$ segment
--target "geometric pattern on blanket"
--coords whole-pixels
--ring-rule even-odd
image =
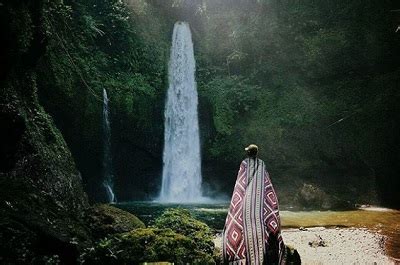
[[[225,262],[235,265],[259,264],[263,264],[265,252],[268,247],[268,238],[273,234],[278,241],[280,264],[283,254],[284,246],[280,231],[280,224],[279,209],[277,197],[264,163],[263,161],[257,158],[248,158],[243,160],[240,166],[223,231],[223,257]]]

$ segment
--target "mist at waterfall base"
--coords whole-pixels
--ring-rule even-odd
[[[112,167],[111,146],[111,130],[109,116],[109,101],[106,89],[103,89],[103,149],[104,147],[103,154],[103,185],[106,191],[109,204],[110,203],[116,203],[116,197],[113,190],[113,171]]]
[[[201,176],[201,165],[199,132],[198,113],[198,98],[197,87],[195,79],[195,63],[191,33],[189,24],[184,22],[176,22],[173,31],[171,52],[168,71],[169,81],[165,111],[164,143],[163,162],[162,185],[160,194],[157,201],[167,203],[185,203],[203,202],[208,200],[202,196],[201,187],[202,183]]]

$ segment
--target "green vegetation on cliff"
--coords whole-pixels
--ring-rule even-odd
[[[43,1],[40,14],[41,34],[45,36],[40,47],[45,46],[36,66],[37,85],[41,103],[52,116],[70,148],[91,199],[98,201],[106,197],[102,186],[101,97],[103,88],[107,89],[110,98],[112,145],[117,197],[122,200],[149,199],[159,191],[162,161],[164,97],[167,86],[167,66],[173,22],[186,19],[192,28],[197,67],[204,181],[221,193],[232,189],[237,166],[243,155],[243,146],[255,141],[260,147],[260,151],[277,183],[277,189],[285,193],[289,180],[294,193],[300,189],[304,181],[333,190],[341,187],[329,184],[332,177],[340,179],[336,183],[344,183],[345,194],[352,194],[361,176],[368,180],[357,193],[355,200],[377,202],[381,199],[392,202],[398,169],[395,162],[398,156],[398,82],[400,57],[398,52],[399,34],[394,32],[399,19],[394,0],[366,3],[360,0],[348,2],[327,1],[323,3],[283,1],[198,0],[190,1],[133,0],[124,2],[113,0],[99,2],[94,0],[76,1]],[[28,21],[21,17],[15,21],[15,27],[24,28]],[[33,36],[26,32],[19,40],[22,46]],[[375,195],[375,178],[380,194]]]
[[[41,1],[35,17],[29,17],[29,11],[13,11],[5,15],[3,20],[14,17],[12,28],[20,34],[16,41],[16,48],[28,49],[32,39],[36,38],[35,80],[40,102],[51,115],[66,141],[80,172],[90,199],[100,201],[106,197],[102,184],[102,90],[107,89],[110,98],[112,149],[116,193],[119,200],[150,199],[159,191],[162,162],[164,97],[167,86],[167,67],[173,22],[186,19],[191,26],[196,56],[204,182],[217,192],[228,192],[232,189],[237,166],[243,155],[243,147],[253,141],[260,146],[261,157],[266,160],[284,204],[291,201],[284,191],[299,192],[304,181],[319,186],[325,186],[326,192],[342,189],[349,199],[361,202],[395,202],[398,164],[398,90],[400,56],[398,50],[399,34],[395,32],[399,18],[395,1],[374,1],[367,4],[360,0],[348,2],[327,1],[323,3],[283,1],[197,0],[166,1],[162,0],[98,1],[91,0]],[[39,24],[35,32],[30,31],[32,22]],[[361,187],[356,187],[362,177],[366,180]],[[29,66],[32,57],[20,63]],[[10,52],[10,58],[19,58],[16,53]],[[377,186],[380,194],[373,193]]]
[[[348,2],[328,1],[218,1],[180,1],[172,9],[182,17],[189,19],[194,32],[200,100],[200,123],[203,136],[203,158],[207,181],[220,183],[222,190],[231,190],[236,168],[243,155],[243,147],[252,142],[260,145],[260,156],[265,160],[285,204],[290,203],[290,193],[284,193],[289,189],[299,190],[304,181],[323,187],[329,193],[341,190],[346,199],[395,204],[400,201],[396,188],[398,171],[399,141],[398,132],[400,121],[398,82],[400,69],[399,34],[395,32],[400,20],[398,9],[400,4],[393,1],[374,1],[366,3],[360,0]],[[218,170],[215,164],[232,169]],[[378,196],[373,192],[377,188]]]
[[[160,22],[153,8],[142,1],[133,1],[129,7],[120,1],[107,0],[100,3],[96,1],[50,1],[43,8],[43,23],[48,36],[47,50],[40,60],[37,68],[40,99],[46,110],[52,114],[58,127],[62,132],[73,154],[78,167],[82,174],[90,198],[98,201],[106,198],[102,184],[102,90],[107,89],[110,100],[113,149],[121,152],[114,152],[115,172],[119,177],[116,186],[120,198],[142,192],[142,187],[136,188],[131,185],[126,189],[121,188],[135,170],[136,165],[140,171],[139,155],[149,164],[155,160],[158,165],[159,151],[156,147],[162,144],[162,109],[164,97],[166,64],[168,53],[168,38],[164,24]],[[147,141],[149,135],[153,137],[152,143]]]
[[[43,1],[27,1],[25,3],[19,2],[2,3],[0,11],[1,22],[5,27],[4,47],[1,51],[2,66],[0,86],[1,91],[0,104],[0,122],[4,133],[1,142],[0,177],[0,248],[0,263],[5,264],[42,264],[51,260],[56,262],[71,263],[75,261],[81,249],[89,244],[91,240],[84,219],[84,214],[89,205],[81,183],[80,175],[76,168],[70,152],[61,134],[54,124],[53,120],[43,109],[38,100],[38,90],[36,66],[45,49],[44,42],[46,33],[41,22],[43,7]]]

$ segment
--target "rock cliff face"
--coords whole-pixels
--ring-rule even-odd
[[[35,72],[35,64],[44,51],[46,39],[43,33],[42,1],[38,0],[24,1],[10,1],[3,3],[0,12],[5,48],[1,49],[0,111],[0,121],[2,132],[0,155],[0,230],[0,264],[14,263],[42,263],[46,261],[53,260],[69,263],[76,260],[79,252],[78,247],[90,242],[89,233],[84,225],[83,218],[88,205],[85,193],[83,191],[79,173],[76,169],[71,155],[60,133],[55,127],[51,118],[38,103]]]

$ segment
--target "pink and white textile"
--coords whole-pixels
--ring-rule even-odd
[[[268,258],[273,251],[272,256],[275,256],[273,264],[284,264],[283,257],[285,247],[280,232],[280,222],[278,201],[268,173],[262,160],[257,158],[247,158],[241,163],[233,193],[223,233],[223,253],[224,263],[235,265],[259,265],[271,263]]]

